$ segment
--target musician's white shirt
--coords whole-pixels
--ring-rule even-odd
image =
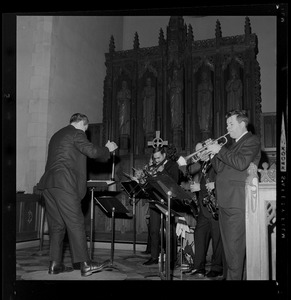
[[[249,132],[247,131],[245,131],[240,137],[235,140],[237,142],[246,134]]]

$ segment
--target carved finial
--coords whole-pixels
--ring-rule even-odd
[[[185,27],[184,20],[182,16],[171,16],[170,19],[169,24],[167,28],[167,41],[171,43],[172,42],[176,43],[180,46],[178,47],[183,47],[186,37],[186,35],[187,27]]]
[[[135,50],[139,48],[139,39],[138,34],[139,33],[135,32],[134,43],[134,48]]]
[[[192,44],[194,40],[193,29],[191,24],[190,23],[188,27],[187,42],[188,46],[192,45]]]
[[[220,39],[222,36],[221,25],[219,20],[217,20],[216,23],[216,27],[215,31],[216,39]]]
[[[261,175],[260,182],[271,183],[277,182],[276,181],[276,165],[274,162],[268,169],[269,165],[267,162],[264,162],[262,165],[263,169],[264,170],[260,169],[257,171],[261,173]]]
[[[183,33],[184,31],[185,40],[186,42],[187,38],[187,26],[185,22],[184,26],[184,30]]]
[[[163,46],[165,43],[164,33],[162,28],[160,29],[159,40],[159,46]]]
[[[115,51],[115,44],[113,35],[111,35],[109,46],[109,52],[112,53]]]
[[[246,180],[247,183],[251,185],[252,185],[252,182],[254,178],[258,178],[257,170],[257,166],[252,162],[251,161],[250,165],[247,170],[248,174],[248,176]]]
[[[245,35],[250,35],[251,33],[251,28],[250,21],[249,17],[246,17],[245,20]]]
[[[184,20],[182,16],[171,16],[169,22],[169,26],[172,27],[179,27],[184,25]]]

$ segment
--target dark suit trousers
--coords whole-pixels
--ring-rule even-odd
[[[244,266],[246,254],[246,246],[245,223],[245,213],[242,209],[234,208],[223,208],[219,207],[219,222],[221,233],[226,262],[227,274],[226,280],[242,280],[243,278]]]
[[[151,256],[153,259],[157,259],[159,257],[160,249],[161,236],[160,232],[161,226],[161,212],[156,208],[154,208],[150,207],[150,227],[151,249]],[[170,256],[171,264],[172,268],[173,268],[177,258],[177,238],[175,228],[176,225],[174,221],[174,216],[172,219],[171,217],[170,240]],[[165,237],[166,233],[164,233],[164,237],[163,242],[164,242],[163,247],[166,248]],[[164,226],[166,229],[166,221],[164,218]]]
[[[223,262],[222,264],[223,256],[223,250],[222,243],[218,221],[213,219],[212,217],[208,218],[206,217],[200,212],[194,232],[194,242],[195,248],[194,265],[194,269],[201,269],[205,270],[206,257],[207,255],[210,240],[212,239],[212,249],[213,251],[211,263],[211,270],[219,272],[223,272]]]
[[[161,221],[161,214],[156,210],[158,209],[150,207],[150,229],[151,249],[151,256],[153,259],[157,259],[159,257],[160,249],[160,245],[161,237],[160,233]]]
[[[62,260],[63,246],[63,242],[66,231],[67,231],[73,263],[88,261],[89,259],[85,229],[85,225],[84,216],[81,207],[81,200],[76,195],[70,194],[58,188],[45,189],[43,194],[45,201],[46,211],[49,229],[50,241],[50,260],[61,262]]]

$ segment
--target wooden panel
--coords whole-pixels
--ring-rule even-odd
[[[261,125],[262,131],[262,136],[261,134],[262,142],[262,146],[265,151],[275,151],[276,149],[276,113],[262,113],[262,127]]]
[[[32,240],[38,238],[39,232],[39,199],[40,199],[38,195],[30,194],[17,194],[16,209],[16,242]]]

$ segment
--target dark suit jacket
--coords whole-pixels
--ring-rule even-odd
[[[222,147],[218,154],[213,157],[212,164],[215,169],[217,174],[216,179],[216,195],[219,206],[226,208],[236,208],[245,209],[245,182],[248,175],[247,170],[251,162],[252,162],[258,165],[261,154],[261,147],[259,138],[248,131],[238,142],[234,142],[228,149],[226,147]]]
[[[107,147],[98,147],[93,145],[88,139],[84,131],[77,129],[73,125],[68,125],[57,132],[53,135],[49,143],[48,150],[48,156],[45,171],[39,182],[38,187],[40,190],[50,188],[59,188],[67,191],[68,193],[76,195],[81,199],[85,196],[87,188],[87,170],[86,161],[87,157],[94,158],[102,157],[107,159],[111,156]]]
[[[165,164],[164,166],[164,170],[160,173],[165,174],[169,175],[178,185],[180,178],[180,173],[178,163],[172,160],[168,160]]]

